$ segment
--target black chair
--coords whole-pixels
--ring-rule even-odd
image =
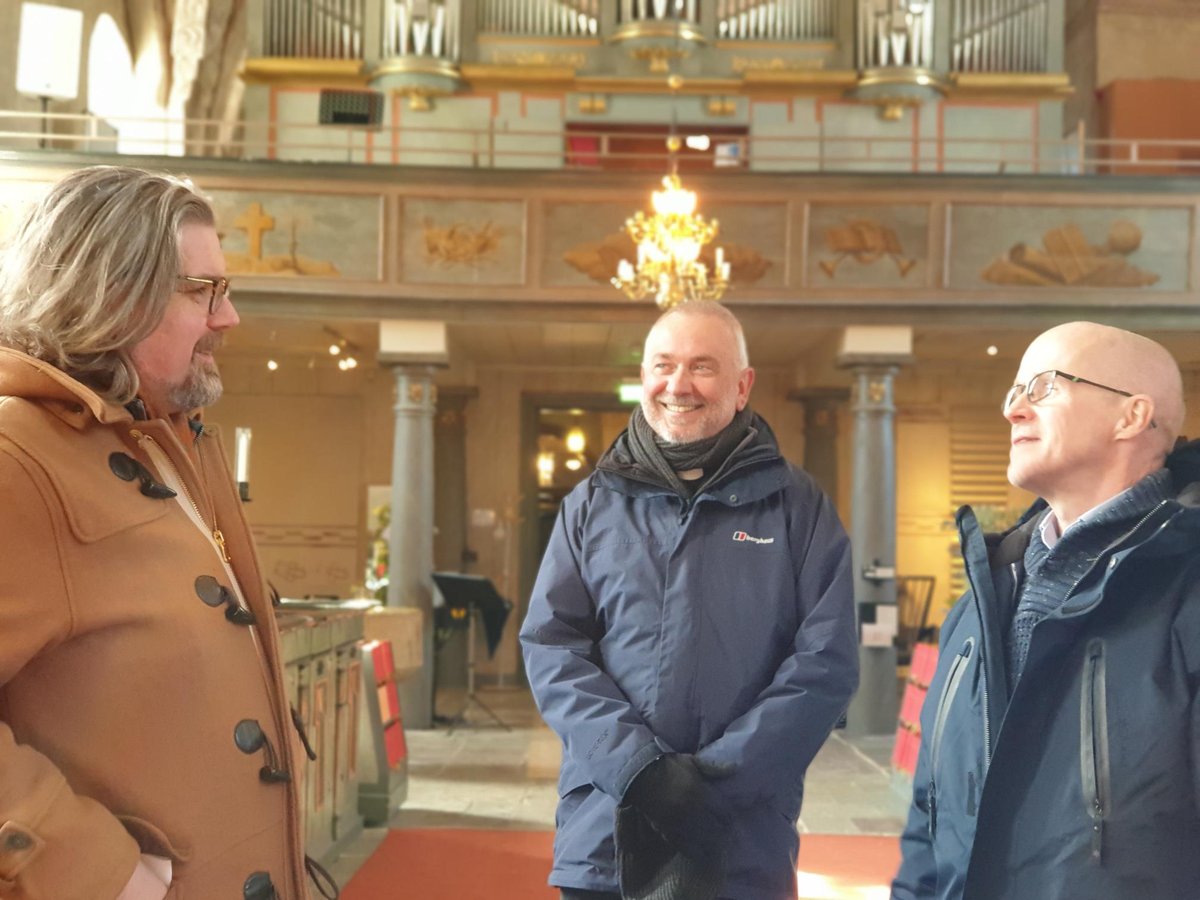
[[[466,711],[474,703],[506,730],[512,730],[495,711],[477,697],[475,687],[475,624],[477,618],[482,620],[489,658],[493,656],[499,644],[513,604],[501,596],[490,579],[480,576],[457,573],[437,572],[432,577],[445,603],[434,608],[435,640],[441,647],[457,631],[465,629],[467,633],[467,694],[463,706],[457,714],[447,720],[451,725],[464,724]]]
[[[898,666],[910,665],[914,645],[923,640],[929,640],[934,630],[927,625],[927,621],[936,580],[935,576],[923,575],[898,576],[896,580],[897,594],[897,635],[895,640]]]

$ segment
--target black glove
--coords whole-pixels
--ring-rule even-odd
[[[693,859],[706,860],[722,850],[729,824],[721,809],[718,797],[693,757],[681,754],[667,754],[646,766],[634,779],[622,800],[637,809],[670,846]]]

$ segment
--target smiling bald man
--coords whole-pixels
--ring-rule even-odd
[[[552,883],[567,900],[792,900],[796,897],[797,831],[806,769],[856,690],[858,671],[850,547],[834,508],[811,477],[782,458],[770,426],[748,406],[754,378],[741,325],[729,310],[715,303],[693,301],[664,312],[646,337],[642,369],[643,401],[593,472],[564,499],[534,586],[521,638],[531,689],[545,721],[563,740]]]
[[[1162,346],[1140,335],[1093,323],[1075,322],[1052,328],[1031,342],[1001,408],[1011,427],[1009,481],[1041,497],[1008,533],[984,536],[969,506],[956,516],[970,588],[944,621],[938,669],[922,714],[922,744],[893,899],[1100,900],[1141,896],[1162,900],[1195,898],[1200,884],[1200,751],[1200,703],[1200,553],[1200,445],[1176,442],[1186,414],[1179,366]]]

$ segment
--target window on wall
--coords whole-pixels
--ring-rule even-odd
[[[111,130],[98,136],[101,141],[107,137],[118,144],[123,119],[135,114],[130,102],[133,85],[132,59],[125,39],[112,17],[107,14],[100,14],[91,34],[87,51],[87,108],[89,112],[104,119]],[[94,149],[119,150],[118,146],[103,147],[98,142]]]

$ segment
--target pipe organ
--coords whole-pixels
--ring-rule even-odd
[[[675,0],[620,0],[617,21],[621,24],[642,21],[680,21],[694,24],[698,22],[697,0],[684,0],[680,3]]]
[[[477,6],[479,27],[482,32],[505,34],[530,34],[555,37],[568,36],[593,36],[597,34],[601,0],[482,0]]]
[[[895,67],[933,68],[934,19],[934,3],[946,0],[859,0],[858,9],[856,59],[859,70]]]
[[[338,59],[360,59],[363,55],[363,29],[365,18],[365,0],[262,0],[264,52],[266,56]]]
[[[833,0],[716,0],[717,37],[723,40],[774,41],[828,40],[834,37],[837,17],[837,3]]]
[[[384,0],[385,14],[383,36],[383,56],[390,58],[417,56],[434,58],[457,62],[461,55],[461,0],[445,0],[441,2],[426,0]]]
[[[749,51],[755,42],[854,41],[854,66],[860,71],[906,68],[934,70],[936,57],[948,72],[1045,73],[1050,44],[1062,37],[1049,34],[1050,4],[1065,0],[855,0],[852,32],[837,0],[715,0],[703,7],[714,19],[702,23],[700,0],[362,0],[253,0],[250,8],[262,11],[263,56],[357,60],[423,58],[455,63],[474,55],[462,46],[464,16],[470,16],[480,35],[521,35],[532,39],[591,38],[615,40],[648,35],[668,35],[662,29],[677,28],[683,42],[700,45],[713,38],[723,42],[743,42]],[[367,47],[363,41],[368,19],[379,17],[379,46]],[[707,52],[718,54],[731,48],[710,46]],[[602,9],[615,19],[604,25]],[[615,24],[614,34],[600,33]]]
[[[953,0],[951,34],[951,69],[960,72],[1042,72],[1046,69],[1048,0]]]

